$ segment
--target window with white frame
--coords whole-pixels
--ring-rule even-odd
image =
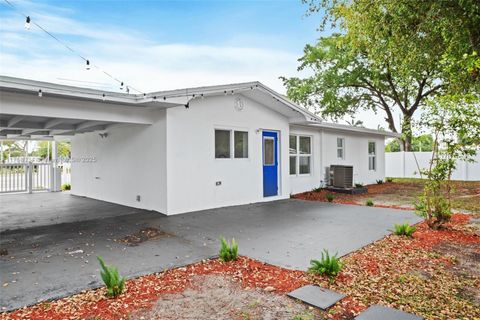
[[[290,135],[289,139],[290,167],[290,175],[305,174],[311,174],[312,147],[311,136],[294,135]]]
[[[343,138],[337,138],[337,158],[340,159],[345,159],[345,139]]]
[[[233,158],[239,159],[244,158],[248,158],[248,131],[242,131],[223,129],[215,129],[215,159],[231,159],[233,154]]]
[[[368,164],[369,170],[374,171],[376,170],[376,142],[372,141],[369,141],[368,144]]]

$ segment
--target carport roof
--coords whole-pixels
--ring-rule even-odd
[[[168,108],[187,104],[190,100],[200,97],[234,94],[241,94],[266,106],[282,114],[288,118],[290,123],[320,129],[340,131],[345,131],[394,137],[398,137],[398,134],[390,132],[325,122],[321,119],[306,109],[298,105],[279,93],[257,81],[231,84],[199,87],[162,91],[140,94],[130,94],[86,88],[5,76],[0,76],[0,92],[7,92],[35,95],[41,90],[43,96],[64,98],[74,100],[98,102],[108,105],[121,105],[146,109]],[[96,129],[95,123],[89,122],[88,127],[90,131]],[[82,127],[82,122],[78,124],[70,124],[75,128]],[[55,131],[49,130],[48,135],[55,135]],[[76,129],[75,133],[82,133]],[[4,119],[6,117],[0,113]],[[28,128],[32,130],[37,128]],[[109,123],[101,123],[104,125]]]

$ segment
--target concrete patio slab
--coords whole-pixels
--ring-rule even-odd
[[[424,318],[408,313],[395,309],[379,305],[373,305],[359,315],[354,319],[359,320],[386,320],[384,319],[393,320],[423,320]]]
[[[101,285],[96,255],[103,256],[107,263],[119,267],[121,274],[129,278],[191,263],[214,256],[218,253],[220,236],[233,237],[239,242],[239,253],[271,264],[284,267],[304,270],[308,269],[310,259],[319,257],[324,249],[344,255],[383,237],[395,223],[407,222],[414,223],[420,220],[412,212],[296,200],[287,200],[202,211],[168,217],[158,213],[102,203],[89,209],[88,216],[96,216],[95,220],[85,220],[85,208],[92,200],[59,193],[54,195],[65,198],[52,203],[63,203],[69,210],[45,203],[40,212],[35,205],[18,204],[24,211],[16,210],[25,217],[17,217],[18,226],[25,229],[0,232],[0,248],[8,250],[8,256],[0,256],[0,281],[6,287],[0,287],[0,307],[8,309],[21,307],[41,300],[60,297],[85,289]],[[166,235],[161,237],[149,240],[136,246],[128,246],[118,240],[145,228],[156,228]],[[29,227],[28,219],[40,221],[52,212],[65,212],[70,220],[78,214],[84,221]],[[8,199],[8,206],[4,205],[5,198],[18,195],[0,196],[0,224],[10,225],[11,214],[15,209],[15,199]],[[18,201],[26,201],[21,196]],[[118,211],[118,216],[111,216]],[[45,193],[46,198],[52,195]]]
[[[70,195],[70,192],[37,192],[39,193],[0,194],[0,201],[1,208],[0,217],[0,232],[11,229],[29,228],[34,227],[57,224],[82,221],[137,213],[144,211],[138,209],[88,198]]]
[[[328,289],[313,285],[306,285],[291,292],[286,295],[289,297],[300,300],[312,306],[325,310],[333,305],[337,302],[345,297],[345,295]]]

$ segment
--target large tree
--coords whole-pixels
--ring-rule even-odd
[[[338,32],[330,36],[320,38],[317,44],[305,47],[299,70],[310,70],[312,75],[305,78],[283,78],[289,97],[325,116],[336,119],[354,115],[358,111],[364,109],[383,113],[390,130],[402,133],[403,150],[411,150],[413,115],[420,109],[424,108],[429,101],[452,90],[467,92],[472,90],[472,84],[478,84],[479,60],[477,54],[480,42],[480,0],[426,0],[422,1],[400,0],[314,0],[310,3],[310,12],[323,12],[322,28],[330,25]],[[402,121],[398,126],[395,117],[395,111],[402,113]]]

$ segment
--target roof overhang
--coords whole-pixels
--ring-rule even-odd
[[[141,94],[131,94],[78,87],[5,76],[0,76],[0,93],[3,106],[0,112],[0,138],[5,136],[5,132],[10,132],[11,137],[30,137],[36,134],[49,136],[71,134],[100,130],[119,123],[152,124],[151,113],[155,110],[187,105],[193,99],[212,96],[227,95],[242,95],[259,103],[285,116],[290,123],[329,130],[356,132],[395,137],[400,135],[389,132],[329,123],[323,121],[305,108],[301,107],[282,95],[259,82],[251,82],[161,91]],[[11,125],[19,117],[23,117],[21,121],[16,121],[16,126]],[[50,127],[47,125],[55,122],[58,126]],[[3,103],[9,99],[15,103]],[[63,128],[67,123],[70,128]],[[41,91],[41,101],[39,96]]]

